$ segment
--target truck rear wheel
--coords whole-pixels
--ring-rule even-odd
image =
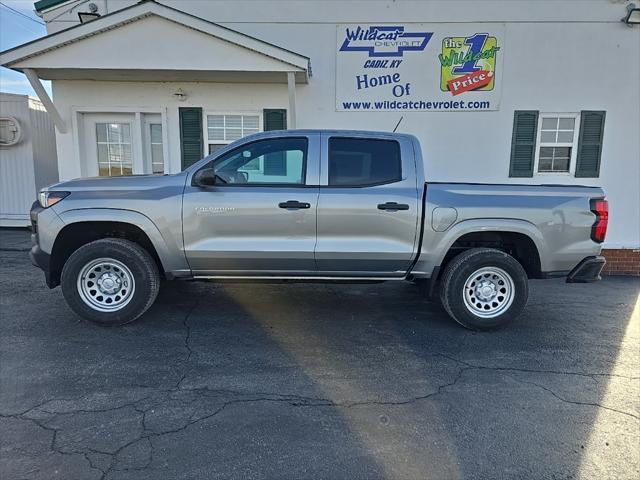
[[[440,297],[444,307],[451,317],[465,327],[474,330],[491,330],[503,326],[518,316],[525,307],[528,297],[528,280],[527,275],[520,263],[511,256],[499,250],[486,248],[475,248],[466,251],[453,258],[444,271],[441,281]]]
[[[147,251],[134,242],[116,238],[106,238],[89,243],[81,247],[70,256],[63,268],[61,278],[62,291],[65,299],[74,312],[83,318],[101,325],[109,326],[126,324],[133,321],[143,314],[153,303],[159,291],[160,278],[156,264]]]

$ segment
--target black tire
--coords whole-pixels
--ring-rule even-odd
[[[66,301],[72,310],[82,318],[103,326],[114,326],[129,323],[141,316],[154,302],[158,294],[160,283],[160,277],[156,263],[146,250],[137,244],[127,240],[115,238],[105,238],[83,245],[70,256],[64,265],[61,276],[61,287]],[[125,280],[129,278],[128,273],[133,279],[132,286],[129,290],[126,304],[121,307],[111,307],[105,304],[103,308],[120,308],[113,311],[101,311],[99,306],[94,308],[83,299],[82,289],[79,285],[83,280],[79,278],[84,268],[100,259],[106,259],[113,262],[116,266],[110,266],[115,273],[125,271],[118,269],[117,265],[122,265],[128,269]],[[113,287],[123,289],[115,293],[124,292],[123,297],[127,294],[123,287]],[[97,298],[105,300],[98,291]],[[94,298],[87,293],[83,293],[89,298]],[[89,278],[86,274],[81,278]],[[122,277],[118,277],[118,283]]]
[[[445,269],[441,278],[440,299],[445,309],[452,318],[465,327],[472,330],[493,330],[505,325],[520,315],[528,300],[528,278],[526,272],[518,261],[506,253],[499,250],[487,248],[475,248],[463,252],[452,259]],[[468,281],[473,288],[464,288]],[[484,272],[477,276],[473,273]]]

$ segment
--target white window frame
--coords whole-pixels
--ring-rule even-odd
[[[539,114],[536,139],[536,146],[534,168],[534,175],[539,175],[546,176],[550,175],[575,176],[580,125],[580,113],[563,112],[561,113],[545,112]],[[542,126],[544,118],[574,118],[574,131],[573,142],[561,142],[559,143],[541,142]],[[571,148],[571,153],[568,173],[556,171],[550,172],[538,172],[539,164],[540,150],[544,147],[567,147]]]
[[[208,152],[210,143],[211,144],[227,145],[236,140],[210,140],[208,136],[208,116],[215,115],[219,115],[228,116],[233,115],[250,116],[258,116],[258,132],[264,132],[263,119],[263,113],[260,111],[205,111],[203,114],[203,137],[206,148],[206,152]]]
[[[110,154],[110,145],[119,146],[123,151],[123,146],[128,145],[130,150],[130,161],[131,175],[134,171],[134,127],[131,122],[113,121],[109,121],[105,122],[101,121],[99,122],[95,122],[96,134],[96,147],[98,150],[96,157],[98,161],[98,174],[100,177],[100,169],[101,165],[99,155],[99,145],[106,145],[107,149],[107,162],[109,173],[108,177],[126,175],[128,174],[115,175],[111,175],[112,168],[112,164],[109,158]],[[124,142],[120,141],[116,142],[111,142],[109,138],[109,125],[127,125],[129,128],[129,142]],[[98,125],[106,125],[106,141],[101,141],[99,140],[97,131]],[[124,169],[125,164],[121,160],[120,165],[120,172]]]
[[[148,127],[148,131],[145,131],[145,134],[148,135],[148,141],[145,146],[148,158],[149,166],[151,170],[149,173],[154,174],[153,169],[153,145],[161,145],[163,153],[163,174],[165,174],[167,169],[166,163],[166,158],[164,158],[164,142],[152,142],[151,125],[160,125],[161,131],[161,136],[163,140],[164,138],[163,125],[161,121],[149,121],[145,123],[145,127]]]

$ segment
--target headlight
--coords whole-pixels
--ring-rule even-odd
[[[70,194],[70,192],[54,191],[40,191],[38,196],[38,200],[40,204],[43,208],[47,208],[54,205],[66,197]]]

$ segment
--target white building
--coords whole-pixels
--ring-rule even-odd
[[[399,130],[417,135],[423,143],[428,181],[585,184],[605,187],[611,205],[607,249],[640,249],[640,27],[621,22],[630,3],[624,0],[488,1],[329,1],[165,0],[161,2],[128,0],[39,0],[34,5],[46,23],[50,35],[0,54],[0,64],[26,73],[56,123],[59,178],[129,173],[177,172],[220,145],[257,130],[281,128],[338,128],[392,130],[403,116]],[[39,79],[52,79],[53,105],[40,87]],[[90,12],[98,17],[80,25]]]

